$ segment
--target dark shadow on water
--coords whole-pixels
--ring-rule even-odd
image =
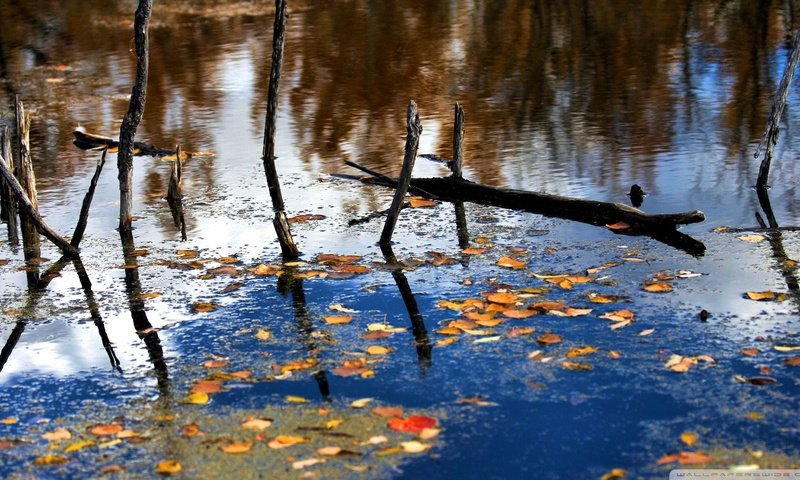
[[[412,331],[415,341],[419,365],[423,373],[432,366],[432,346],[424,323],[424,319],[420,311],[408,281],[403,272],[403,266],[398,261],[390,245],[381,245],[381,250],[394,278],[408,312],[412,327]]]
[[[277,284],[277,289],[280,294],[284,296],[291,295],[298,337],[301,344],[305,346],[311,356],[314,360],[318,360],[317,355],[319,348],[316,341],[313,337],[314,327],[309,317],[303,284],[303,279],[295,276],[293,269],[287,269],[284,274],[279,277]],[[313,376],[318,386],[319,392],[323,399],[328,402],[332,401],[329,384],[326,371],[320,368]]]

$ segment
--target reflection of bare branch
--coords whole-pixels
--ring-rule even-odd
[[[419,366],[424,370],[430,367],[432,363],[432,348],[424,322],[424,319],[421,314],[410,286],[396,257],[390,245],[386,244],[381,244],[381,250],[388,265],[393,266],[391,271],[409,315],[412,326],[412,330],[415,340]]]
[[[314,328],[313,324],[309,317],[303,286],[303,280],[294,276],[294,272],[291,268],[284,271],[284,273],[279,277],[277,287],[279,292],[284,296],[291,293],[296,325],[300,342],[307,348],[312,357],[316,357],[318,350],[318,346],[312,335]],[[327,375],[325,370],[321,369],[314,373],[314,377],[316,381],[321,395],[327,401],[332,401]]]
[[[74,259],[72,262],[80,281],[87,303],[92,318],[100,336],[102,344],[109,358],[112,368],[122,373],[119,360],[116,355],[106,332],[104,322],[92,290],[92,285],[81,259]]]

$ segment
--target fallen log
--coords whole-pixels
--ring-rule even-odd
[[[676,230],[677,226],[701,222],[706,218],[703,212],[697,210],[672,214],[649,214],[643,211],[621,203],[603,202],[521,190],[497,188],[454,177],[442,178],[411,178],[411,185],[433,196],[437,199],[452,202],[468,202],[527,212],[576,221],[600,226],[617,224],[622,222],[630,226],[612,230],[616,233],[627,235],[645,235],[696,256],[703,255],[705,247],[702,243]],[[365,183],[395,188],[397,184],[395,180],[384,176],[380,178],[360,176],[359,180]],[[355,163],[350,165],[366,171]]]
[[[73,131],[73,144],[77,147],[84,150],[102,150],[107,149],[111,152],[116,151],[119,147],[119,141],[109,137],[87,132],[79,127]],[[175,155],[177,150],[163,149],[143,142],[134,141],[134,155],[157,156],[162,156]]]

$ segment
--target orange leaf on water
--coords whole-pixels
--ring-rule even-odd
[[[556,344],[562,342],[562,337],[556,334],[550,333],[545,333],[536,339],[536,342],[540,345],[544,346]]]
[[[500,257],[496,265],[503,267],[514,269],[522,269],[526,267],[526,263],[515,259],[510,257],[502,256],[504,257]]]
[[[114,435],[123,430],[122,425],[118,424],[101,424],[93,427],[90,431],[93,435],[100,436],[107,436]]]
[[[435,418],[424,416],[409,416],[411,417],[404,418],[400,417],[391,419],[387,424],[390,429],[401,432],[418,433],[427,428],[436,428],[437,422]]]

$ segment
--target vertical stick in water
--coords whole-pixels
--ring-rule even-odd
[[[287,219],[278,176],[275,164],[275,144],[274,140],[276,129],[278,94],[282,64],[287,14],[287,0],[275,0],[276,12],[274,27],[272,61],[269,84],[269,88],[262,157],[268,186],[275,215],[273,222],[281,247],[284,259],[287,260],[296,259],[298,255],[298,250],[293,240]]]
[[[8,238],[10,244],[18,244],[19,240],[17,229],[17,214],[16,201],[10,187],[4,180],[0,179],[0,188],[2,192],[3,211],[5,212],[4,220],[7,222]],[[15,170],[13,158],[11,151],[11,136],[7,126],[3,126],[0,136],[0,156],[8,162],[7,168],[12,172]]]
[[[134,22],[134,42],[137,61],[136,78],[127,112],[123,119],[120,129],[120,137],[118,157],[118,175],[120,191],[120,221],[119,228],[124,250],[128,244],[133,245],[132,222],[132,205],[133,201],[132,184],[133,157],[135,134],[144,112],[149,65],[148,50],[148,29],[152,8],[152,0],[139,0]]]
[[[409,102],[407,110],[407,134],[404,158],[401,174],[398,180],[398,185],[384,227],[379,243],[383,245],[389,244],[401,210],[405,196],[407,192],[419,145],[419,138],[422,132],[422,128],[416,104],[413,100]]]
[[[455,106],[453,141],[453,156],[451,166],[452,176],[456,178],[462,178],[463,149],[464,127],[464,114],[463,107],[457,102]]]
[[[795,37],[791,54],[786,66],[777,92],[774,97],[770,115],[759,145],[753,157],[758,158],[766,143],[766,152],[759,169],[759,174],[756,185],[760,189],[765,189],[768,185],[768,177],[774,148],[776,144],[779,130],[779,124],[788,94],[789,88],[793,78],[800,56],[800,28]]]
[[[36,186],[36,182],[30,154],[30,143],[29,136],[31,121],[29,112],[26,112],[21,101],[17,97],[16,102],[17,144],[18,157],[16,164],[16,176],[31,205],[33,211],[37,213],[39,207]],[[25,260],[41,257],[41,244],[39,234],[31,215],[23,209],[20,213],[20,221]]]
[[[91,205],[98,180],[104,166],[108,149],[104,149],[101,157],[97,164],[95,172],[90,182],[90,186],[84,198],[80,214],[79,215],[79,219],[70,242],[73,247],[78,248],[88,223],[88,218]]]

